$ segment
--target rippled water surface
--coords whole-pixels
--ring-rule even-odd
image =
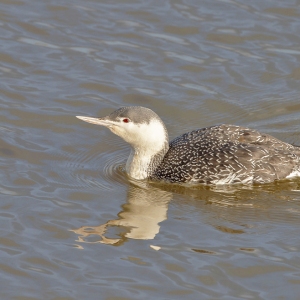
[[[165,122],[171,139],[189,130],[219,123],[231,123],[251,127],[270,134],[290,143],[300,144],[300,2],[295,0],[280,1],[212,0],[151,1],[141,0],[112,1],[80,0],[69,1],[45,0],[0,0],[0,75],[1,135],[0,146],[1,160],[0,207],[0,299],[95,299],[116,300],[139,299],[300,299],[300,180],[250,187],[243,186],[210,188],[154,184],[130,181],[123,170],[129,151],[128,145],[105,128],[81,122],[74,115],[103,116],[123,105],[145,105],[157,112]]]

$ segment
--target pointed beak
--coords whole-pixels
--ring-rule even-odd
[[[77,118],[81,120],[92,124],[101,125],[107,127],[111,127],[109,126],[115,125],[115,122],[108,120],[104,118],[97,118],[81,116],[76,116]]]

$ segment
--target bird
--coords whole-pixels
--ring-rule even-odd
[[[181,135],[169,142],[168,132],[164,123],[158,115],[149,108],[138,106],[126,106],[118,109],[107,116],[99,118],[82,116],[75,116],[86,122],[106,127],[112,132],[130,144],[131,150],[125,166],[126,173],[133,179],[162,181],[170,183],[192,183],[208,185],[237,184],[264,184],[287,178],[300,177],[300,147],[282,141],[270,135],[262,133],[250,128],[235,125],[225,124],[215,125],[190,131]]]

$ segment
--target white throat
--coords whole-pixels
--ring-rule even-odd
[[[130,177],[137,179],[143,179],[148,178],[151,174],[156,168],[162,160],[169,147],[168,140],[168,135],[163,124],[158,120],[151,120],[149,124],[143,123],[138,125],[132,129],[130,137],[122,137],[131,144],[132,148],[131,152],[126,164],[126,171]]]
[[[131,151],[126,163],[126,171],[129,176],[135,179],[144,179],[148,177],[149,175],[149,169],[151,162],[151,156],[146,156],[141,153],[141,152],[134,150],[136,149],[131,149]]]

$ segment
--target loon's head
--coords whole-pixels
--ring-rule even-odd
[[[122,107],[105,117],[99,118],[86,117],[82,116],[77,116],[77,118],[90,123],[104,126],[111,130],[114,133],[122,138],[132,146],[137,151],[151,154],[155,154],[168,146],[168,134],[163,122],[157,114],[148,108],[137,106],[130,106],[128,107]]]

